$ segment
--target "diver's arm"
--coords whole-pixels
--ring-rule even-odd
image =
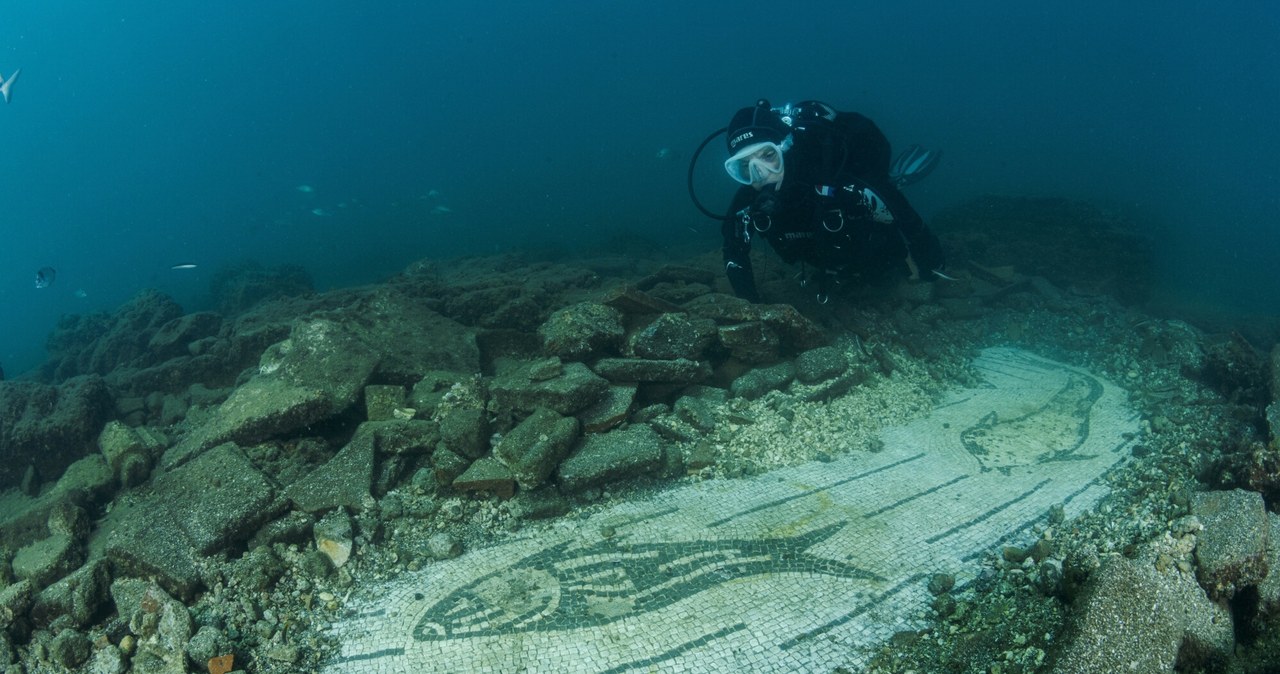
[[[753,303],[759,302],[760,298],[754,280],[750,256],[751,238],[750,226],[737,215],[738,211],[750,204],[751,189],[746,187],[745,192],[741,191],[735,198],[733,206],[722,222],[723,254],[726,275],[736,295]]]
[[[916,267],[919,278],[926,281],[935,281],[938,277],[932,272],[944,270],[945,264],[945,255],[938,237],[930,230],[916,211],[910,205],[900,191],[890,185],[884,192],[894,215],[894,223],[902,234],[910,255]]]

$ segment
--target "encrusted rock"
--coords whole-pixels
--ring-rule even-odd
[[[494,451],[495,457],[509,468],[516,481],[522,489],[533,489],[547,479],[567,454],[578,436],[578,422],[575,418],[562,416],[550,410],[540,408],[505,435]]]
[[[474,459],[483,455],[488,449],[490,433],[487,413],[482,409],[455,407],[442,416],[440,422],[440,435],[447,448],[461,455]]]
[[[29,467],[34,466],[36,474],[47,480],[56,479],[71,464],[92,450],[98,435],[112,408],[111,396],[103,380],[94,375],[72,379],[56,387],[25,381],[8,381],[0,385],[0,455],[0,490],[18,486]]]
[[[133,578],[121,578],[112,583],[111,592],[120,616],[128,619],[129,629],[136,638],[136,650],[131,659],[131,672],[174,673],[186,672],[186,647],[192,636],[193,626],[190,614],[184,605],[170,596],[155,584]]]
[[[683,314],[667,313],[661,315],[644,328],[632,334],[629,340],[629,351],[639,358],[662,360],[679,359],[696,360],[702,358],[704,352],[716,338],[717,332],[714,321],[704,318],[692,318]]]
[[[461,543],[456,539],[448,534],[443,532],[438,532],[430,537],[427,542],[427,552],[433,559],[440,560],[451,559],[459,556],[462,551]]]
[[[538,329],[546,353],[567,360],[583,360],[602,353],[616,350],[621,343],[624,335],[621,313],[611,307],[601,304],[584,302],[560,309],[552,314]]]
[[[1268,565],[1270,570],[1267,576],[1258,586],[1259,608],[1262,613],[1273,617],[1280,617],[1280,514],[1268,513],[1269,527]]]
[[[680,311],[679,307],[663,300],[654,297],[632,286],[622,285],[612,289],[601,298],[601,303],[612,307],[626,314],[658,314],[676,312]]]
[[[707,362],[683,359],[661,360],[654,360],[635,358],[605,358],[597,361],[593,366],[595,372],[609,381],[618,382],[637,382],[674,384],[683,385],[704,381],[712,376],[712,370]]]
[[[443,447],[439,447],[432,454],[430,460],[436,481],[439,486],[451,485],[456,478],[466,471],[470,464],[468,460]]]
[[[473,463],[459,476],[453,482],[454,488],[464,491],[474,491],[491,493],[501,498],[510,498],[514,493],[516,484],[514,476],[510,470],[496,459],[489,457],[477,460]]]
[[[677,417],[704,434],[710,432],[716,427],[716,417],[711,405],[708,401],[692,396],[683,396],[675,403],[674,410]]]
[[[744,398],[749,400],[758,398],[770,391],[785,388],[795,377],[795,366],[789,362],[784,362],[768,367],[753,369],[734,380],[730,388],[732,394],[736,397]]]
[[[66,616],[74,626],[81,627],[88,625],[106,601],[111,580],[108,563],[101,559],[85,565],[70,575],[44,589],[36,598],[31,609],[32,619],[39,625],[49,625],[62,616]]]
[[[63,629],[49,644],[49,655],[51,660],[61,666],[68,669],[75,669],[88,660],[91,654],[92,645],[88,637],[75,629]]]
[[[547,408],[562,414],[574,414],[598,402],[608,390],[609,382],[579,362],[567,363],[559,377],[535,382],[529,375],[530,363],[511,362],[504,365],[490,385],[494,399],[500,406],[523,412],[531,412],[539,408]]]
[[[27,580],[20,580],[0,589],[0,635],[9,629],[13,624],[15,620],[26,615],[34,599],[35,589],[32,583]]]
[[[353,549],[353,531],[350,517],[340,508],[327,514],[318,521],[314,528],[315,547],[330,560],[335,568],[341,568],[349,559]]]
[[[33,543],[18,550],[12,561],[13,574],[20,580],[29,580],[36,588],[43,588],[66,575],[81,565],[87,556],[84,544],[62,533]]]
[[[118,421],[111,421],[106,424],[98,438],[99,448],[115,476],[124,487],[131,487],[142,483],[148,478],[154,459],[163,448],[152,435],[143,433]]]
[[[635,402],[638,389],[638,385],[634,383],[610,385],[604,397],[594,405],[578,414],[584,433],[597,433],[606,431],[620,424],[626,420]]]
[[[1091,575],[1069,629],[1069,640],[1053,672],[1057,674],[1092,674],[1098,672],[1173,672],[1175,663],[1191,671],[1231,653],[1234,642],[1231,613],[1223,605],[1211,602],[1194,579],[1173,569],[1162,572],[1156,571],[1155,554],[1147,550],[1137,558],[1111,557]]]
[[[732,356],[746,363],[766,363],[778,360],[780,349],[780,339],[775,331],[761,321],[752,321],[720,327],[718,334],[720,343],[727,348]]]
[[[161,326],[151,337],[148,344],[148,349],[157,360],[164,360],[175,357],[191,355],[190,348],[191,343],[217,334],[222,324],[222,318],[220,314],[210,311],[204,311],[183,315],[169,321]]]
[[[562,489],[568,493],[576,493],[614,481],[653,474],[662,467],[664,443],[654,430],[647,426],[639,425],[607,433],[588,436],[579,449],[559,466],[558,481]]]
[[[206,448],[229,441],[246,444],[289,433],[345,410],[354,404],[380,361],[381,356],[341,324],[330,319],[313,318],[297,322],[288,339],[268,347],[260,359],[258,373],[238,388],[214,412],[212,418],[176,447],[166,452],[162,462],[166,467],[175,467]]]
[[[834,378],[844,373],[848,368],[848,361],[844,354],[839,348],[832,346],[826,346],[809,350],[802,353],[795,359],[796,378],[803,383],[810,384],[821,382]]]
[[[278,513],[272,484],[251,464],[238,447],[229,443],[211,449],[189,463],[154,480],[152,493],[126,513],[107,539],[107,555],[122,573],[141,577],[154,576],[169,590],[183,597],[190,596],[200,584],[193,555],[206,555],[247,539],[263,523]]]
[[[286,489],[285,496],[291,500],[297,508],[305,512],[317,512],[343,506],[355,509],[362,508],[365,498],[369,496],[373,478],[375,433],[358,431],[332,459]]]
[[[396,410],[405,406],[405,390],[403,386],[393,385],[369,385],[364,388],[365,417],[370,421],[382,421],[392,419]]]
[[[1191,511],[1203,524],[1204,530],[1198,538],[1196,551],[1198,579],[1212,598],[1230,598],[1240,589],[1258,584],[1268,573],[1267,551],[1270,526],[1262,497],[1257,493],[1236,489],[1229,491],[1202,492],[1192,495]]]

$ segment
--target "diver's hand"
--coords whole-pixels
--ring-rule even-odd
[[[777,192],[773,189],[764,189],[757,196],[751,208],[752,214],[772,215],[777,209],[779,205],[779,198]]]

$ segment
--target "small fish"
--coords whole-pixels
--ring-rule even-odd
[[[74,293],[75,298],[84,299],[88,297],[87,292],[83,289],[77,289]]]
[[[320,217],[327,217],[333,215],[324,209],[320,208],[315,208],[310,212],[314,215]]]
[[[56,277],[56,270],[51,267],[43,267],[36,272],[35,279],[35,288],[40,289],[49,287],[54,281]]]
[[[674,151],[667,147],[663,147],[656,152],[656,158],[660,160],[670,160],[676,158]]]
[[[11,94],[11,87],[18,77],[21,71],[18,67],[6,81],[1,74],[0,77],[0,94],[2,94],[6,104],[10,102]]]
[[[438,216],[450,214],[454,212],[451,208],[443,205],[437,205],[431,209],[430,214],[433,215]]]
[[[441,192],[435,189],[431,189],[426,196],[430,199],[437,200],[442,198]]]
[[[309,194],[313,193],[315,189],[311,186],[306,184],[301,184],[296,187],[296,190],[302,193]]]
[[[171,266],[171,270],[188,270],[197,268],[198,265],[191,263],[184,263]]]

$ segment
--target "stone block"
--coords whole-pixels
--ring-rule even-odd
[[[1262,497],[1258,493],[1236,489],[1229,491],[1202,492],[1192,495],[1191,514],[1198,517],[1204,528],[1198,539],[1196,551],[1198,579],[1211,598],[1229,599],[1241,588],[1257,585],[1268,573],[1267,551],[1270,526]]]
[[[620,480],[651,475],[662,468],[664,443],[654,430],[645,424],[607,433],[588,436],[576,452],[561,464],[558,473],[558,481],[561,489],[567,493],[577,493],[587,489]]]
[[[562,416],[550,410],[540,408],[505,435],[494,451],[494,456],[511,470],[513,476],[522,489],[531,489],[538,486],[550,476],[569,451],[578,436],[578,422],[575,418]]]

